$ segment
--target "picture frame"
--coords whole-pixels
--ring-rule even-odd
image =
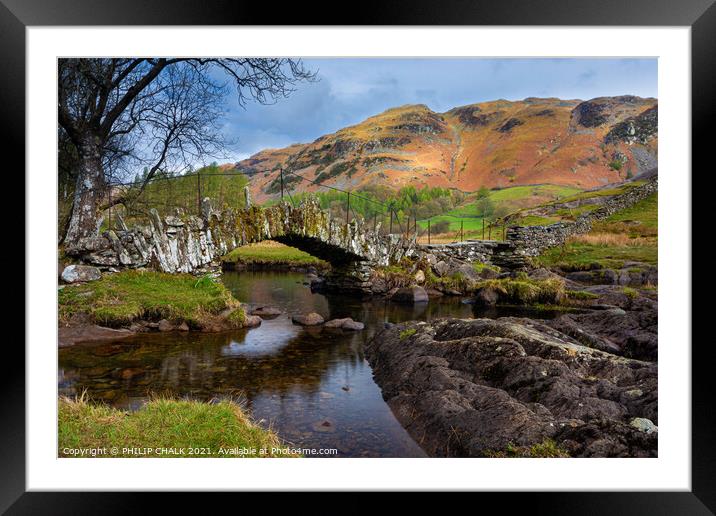
[[[148,5],[137,0],[118,2],[79,0],[42,1],[0,0],[0,51],[5,72],[0,80],[4,122],[3,155],[19,155],[18,166],[24,169],[25,107],[30,100],[25,93],[26,28],[31,26],[192,25],[345,25],[538,26],[691,26],[692,112],[692,167],[705,166],[710,120],[715,114],[716,64],[712,54],[716,48],[716,7],[713,0],[690,0],[679,2],[635,0],[626,4],[609,0],[576,3],[565,0],[537,3],[521,0],[467,2],[456,0],[438,3],[421,0],[409,3],[366,3],[346,20],[316,18],[315,12],[331,12],[321,4],[312,4],[309,10],[302,4],[286,5],[268,21],[264,5],[221,1],[196,3],[155,0]],[[692,488],[690,492],[540,493],[507,494],[515,501],[533,511],[555,514],[574,514],[581,506],[594,514],[648,513],[653,514],[716,514],[716,451],[713,438],[716,433],[716,417],[712,409],[709,340],[693,341],[691,347],[692,367]],[[42,513],[61,514],[111,514],[125,511],[141,502],[134,494],[123,492],[106,493],[26,492],[25,355],[18,345],[9,350],[9,363],[18,364],[3,375],[2,384],[6,395],[1,409],[3,421],[0,460],[2,467],[0,508],[10,514]],[[187,507],[185,496],[164,496],[162,501]],[[501,495],[484,493],[482,497],[492,500]]]

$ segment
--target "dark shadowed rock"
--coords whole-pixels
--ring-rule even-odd
[[[424,303],[429,301],[429,296],[424,288],[417,286],[413,286],[411,287],[406,287],[398,289],[391,297],[391,300],[401,303]]]
[[[606,309],[580,314],[567,314],[547,322],[548,325],[571,337],[585,345],[612,353],[642,360],[656,361],[658,357],[658,314],[656,309],[634,310],[626,311],[620,308]]]
[[[481,287],[476,290],[474,296],[473,300],[474,304],[481,306],[493,306],[498,302],[499,296],[495,289],[488,287]]]
[[[308,314],[302,315],[296,315],[292,316],[292,323],[307,326],[313,326],[323,324],[324,320],[322,316],[314,312]]]
[[[631,424],[635,417],[657,421],[657,364],[617,356],[584,346],[568,336],[538,321],[517,318],[467,320],[443,319],[428,323],[410,322],[383,330],[367,344],[366,353],[384,397],[400,422],[431,456],[490,456],[513,446],[530,447],[550,439],[573,457],[652,457],[657,455],[657,432],[647,433]]]
[[[73,265],[66,266],[61,275],[62,280],[68,283],[75,283],[99,280],[101,277],[101,271],[96,267],[84,265]]]

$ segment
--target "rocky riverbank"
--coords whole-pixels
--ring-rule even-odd
[[[567,323],[558,319],[551,323],[521,318],[467,320],[445,319],[429,323],[411,322],[390,327],[379,333],[366,347],[366,354],[385,399],[400,422],[429,455],[465,457],[511,456],[652,457],[657,455],[657,363],[629,358],[590,347],[555,328]]]

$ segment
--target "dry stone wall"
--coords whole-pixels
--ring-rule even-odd
[[[416,250],[417,257],[427,257],[431,255],[437,260],[446,260],[455,259],[471,262],[475,261],[499,266],[506,269],[521,269],[529,266],[529,257],[537,256],[549,248],[561,245],[571,236],[585,233],[590,231],[594,222],[605,219],[614,214],[632,206],[658,190],[658,177],[652,177],[644,184],[630,189],[624,193],[606,200],[598,209],[580,216],[573,222],[560,222],[548,225],[536,226],[519,226],[507,228],[506,241],[469,240],[464,242],[448,244],[420,245]]]
[[[520,226],[508,228],[506,234],[507,241],[514,246],[515,253],[525,256],[537,256],[549,248],[561,245],[571,236],[587,233],[592,229],[593,223],[605,219],[618,212],[630,207],[654,193],[658,191],[658,177],[654,177],[642,185],[630,189],[625,193],[613,197],[605,201],[600,208],[580,216],[573,222],[560,222],[548,225],[536,226]]]

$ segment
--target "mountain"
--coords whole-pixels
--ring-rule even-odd
[[[658,103],[656,99],[626,96],[602,97],[586,101],[551,98],[527,98],[521,101],[499,100],[457,107],[444,113],[436,113],[424,105],[407,105],[394,108],[306,144],[297,144],[281,149],[267,149],[235,164],[234,168],[248,175],[254,199],[263,201],[280,195],[280,168],[284,170],[285,190],[314,191],[320,187],[293,175],[339,188],[354,190],[374,184],[397,188],[407,185],[456,188],[466,191],[475,191],[484,185],[490,188],[532,184],[550,184],[589,188],[625,180],[655,167],[657,162]]]

